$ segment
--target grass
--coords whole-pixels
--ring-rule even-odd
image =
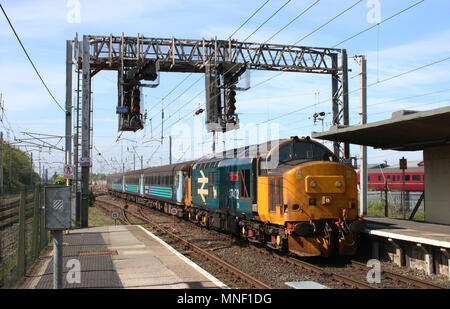
[[[385,209],[384,202],[369,202],[368,205],[368,216],[383,217],[384,217]],[[425,215],[423,211],[415,213],[414,221],[424,221],[425,219]],[[401,213],[392,213],[390,210],[389,214],[389,218],[403,218],[403,214]],[[411,213],[412,212],[407,212],[406,215],[406,219],[408,219]]]
[[[106,215],[99,209],[95,207],[89,207],[89,225],[90,227],[97,226],[108,226],[115,225],[115,223],[113,219],[107,215]]]

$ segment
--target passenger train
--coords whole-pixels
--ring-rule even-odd
[[[245,237],[251,242],[261,243],[273,249],[286,250],[299,256],[312,256],[353,255],[356,251],[358,234],[365,228],[362,218],[358,216],[357,183],[357,175],[353,169],[340,163],[332,152],[321,144],[308,138],[291,137],[290,139],[278,140],[231,150],[221,157],[213,156],[193,161],[109,175],[107,179],[107,189],[112,195],[169,213],[174,212],[178,216],[197,223],[205,227],[227,232]]]
[[[399,191],[403,190],[403,170],[396,168],[373,168],[368,170],[368,189],[380,191],[385,190],[385,185],[389,191],[395,190]],[[420,167],[415,167],[409,168],[405,170],[405,191],[413,191],[415,192],[424,191],[424,166]],[[359,173],[358,175],[358,185],[359,183]]]

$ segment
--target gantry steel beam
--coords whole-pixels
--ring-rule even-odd
[[[125,68],[131,68],[136,66],[138,62],[144,59],[158,60],[159,72],[179,72],[204,73],[207,65],[211,67],[218,66],[224,62],[245,63],[250,70],[261,70],[308,73],[325,74],[332,75],[332,95],[333,125],[348,125],[348,81],[347,54],[345,49],[341,49],[244,42],[229,40],[196,40],[169,38],[150,38],[139,35],[135,37],[123,36],[105,36],[87,35],[86,38],[89,42],[89,64],[91,77],[102,70],[112,70],[121,71]],[[83,52],[82,45],[76,38],[75,47],[75,53],[78,69],[82,69],[82,58]],[[343,146],[335,142],[334,150],[336,155],[349,158],[349,144]]]
[[[153,38],[149,38],[141,36],[134,37],[114,36],[89,36],[90,46],[90,65],[94,74],[100,70],[120,70],[123,61],[125,67],[134,67],[137,61],[144,59],[155,59],[159,61],[160,71],[165,72],[181,72],[204,73],[206,63],[217,65],[224,62],[247,63],[248,69],[256,70],[286,71],[312,73],[334,74],[339,71],[337,63],[333,63],[333,55],[341,53],[341,49],[296,46],[272,44],[267,44],[219,40],[196,40]],[[81,51],[80,48],[76,56],[81,59]],[[81,60],[77,63],[81,70]]]
[[[155,60],[159,72],[174,72],[207,73],[207,68],[215,69],[222,63],[246,64],[247,69],[254,70],[324,74],[332,75],[332,94],[333,126],[349,125],[348,108],[348,81],[347,54],[345,49],[340,49],[259,43],[241,42],[233,40],[193,40],[170,38],[150,38],[139,35],[135,37],[122,36],[106,36],[84,35],[83,40],[79,41],[77,36],[74,41],[74,55],[77,68],[82,74],[82,153],[80,163],[82,170],[82,193],[82,212],[87,212],[88,179],[91,162],[89,155],[90,142],[89,137],[90,124],[89,120],[90,100],[90,80],[94,75],[103,70],[113,70],[118,71],[119,105],[123,107],[123,74],[128,70],[135,67],[144,59]],[[349,144],[334,143],[334,151],[337,157],[350,158]],[[87,226],[87,217],[81,216],[82,226]]]

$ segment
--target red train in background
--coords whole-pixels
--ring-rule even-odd
[[[402,170],[397,168],[376,168],[368,168],[368,189],[380,191],[384,190],[386,184],[389,191],[397,190],[401,191],[403,189]],[[424,191],[424,166],[420,167],[415,167],[409,168],[405,170],[405,191]],[[359,172],[358,174],[358,185],[359,183]]]

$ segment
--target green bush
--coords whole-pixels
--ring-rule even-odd
[[[88,201],[88,205],[91,207],[93,207],[95,202],[95,195],[91,189],[89,190]]]
[[[54,184],[59,185],[66,185],[66,180],[63,176],[59,176],[55,178]]]

